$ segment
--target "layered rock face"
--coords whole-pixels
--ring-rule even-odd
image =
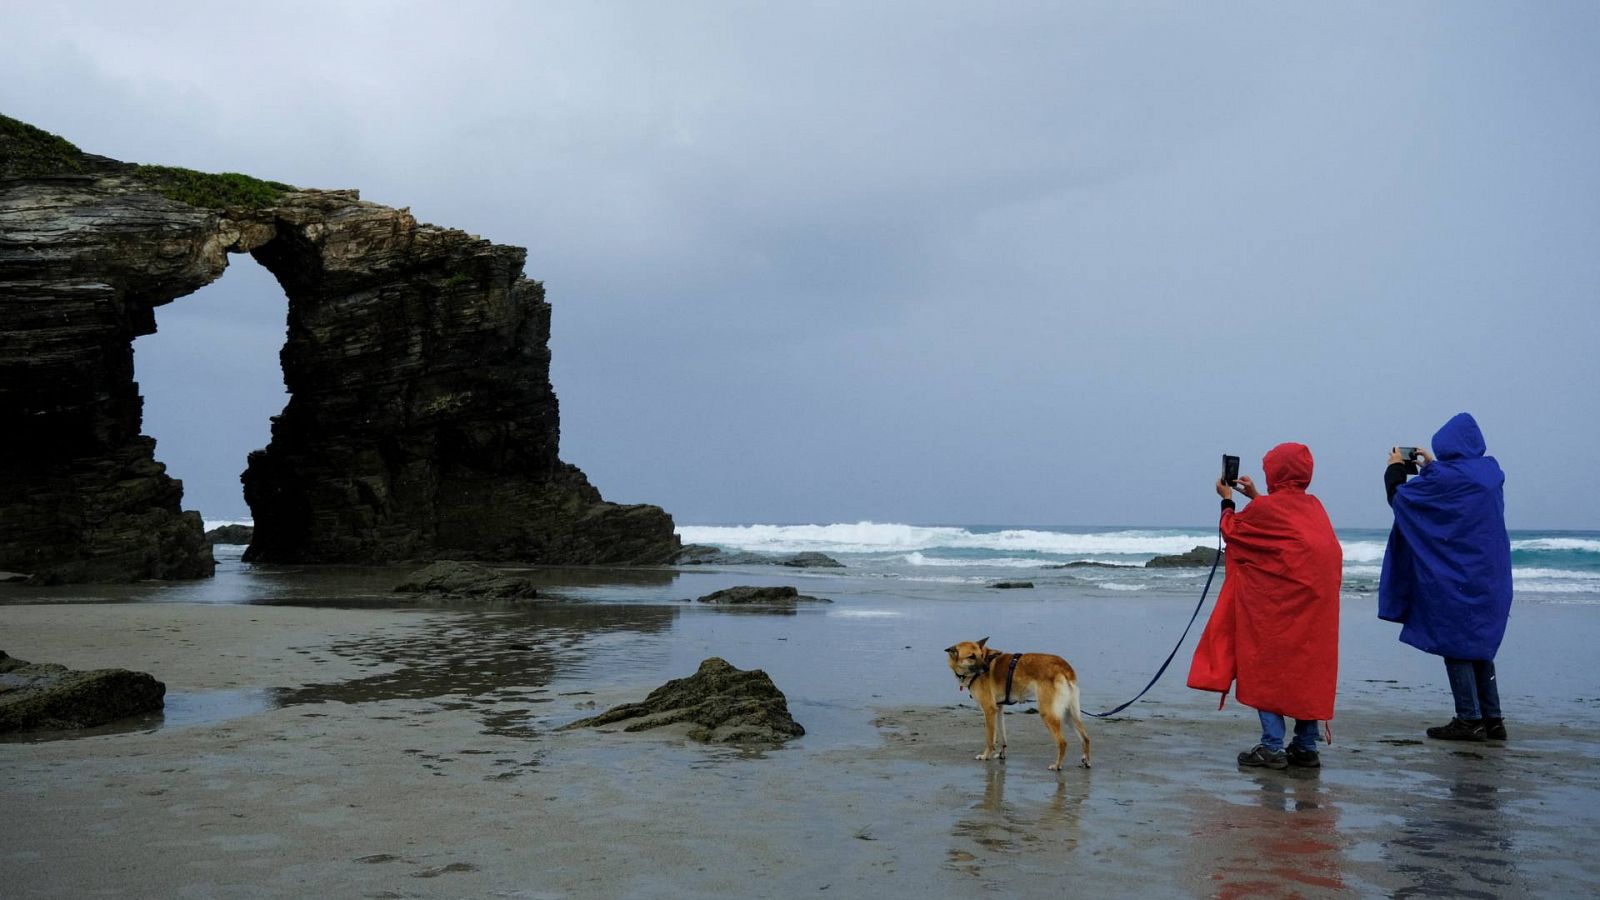
[[[214,566],[198,514],[181,510],[181,487],[154,458],[154,441],[140,434],[142,402],[133,379],[132,339],[155,330],[153,310],[220,277],[229,253],[248,252],[277,277],[288,299],[288,336],[281,356],[290,399],[265,449],[251,454],[243,480],[256,528],[246,559],[280,562],[363,562],[450,557],[569,564],[668,563],[680,549],[670,517],[657,507],[608,504],[578,469],[559,460],[559,408],[548,378],[550,311],[541,285],[522,276],[525,251],[416,221],[407,211],[361,201],[355,191],[310,191],[246,179],[135,166],[79,153],[65,143],[39,150],[42,133],[0,118],[0,498],[0,566],[53,582],[205,577]]]

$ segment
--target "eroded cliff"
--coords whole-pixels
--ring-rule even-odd
[[[555,564],[650,564],[670,561],[680,547],[670,517],[656,506],[608,504],[578,469],[559,460],[559,407],[549,381],[550,310],[541,285],[523,276],[524,250],[416,221],[408,211],[361,201],[355,191],[315,191],[237,176],[133,165],[80,153],[67,142],[0,116],[0,569],[28,572],[47,582],[205,577],[214,567],[198,514],[181,510],[181,486],[154,457],[154,441],[140,433],[142,402],[133,378],[132,340],[155,330],[154,310],[219,278],[231,253],[249,252],[277,278],[287,297],[287,338],[281,355],[290,401],[273,423],[270,445],[251,454],[242,480],[256,528],[246,559],[281,562],[363,562],[450,557]]]

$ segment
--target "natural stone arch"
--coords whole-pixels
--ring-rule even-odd
[[[362,562],[449,557],[569,564],[663,563],[679,550],[671,519],[659,507],[607,504],[578,469],[559,460],[559,410],[549,379],[550,310],[540,284],[523,276],[524,250],[416,221],[408,211],[361,201],[355,191],[307,191],[243,178],[128,165],[82,153],[49,135],[0,118],[0,435],[0,567],[55,581],[205,577],[213,566],[197,513],[181,511],[181,487],[154,458],[154,441],[140,433],[142,403],[133,380],[132,340],[155,329],[153,309],[218,279],[230,253],[249,252],[279,280],[288,300],[288,336],[281,356],[289,400],[266,449],[251,454],[243,480],[257,529],[246,559],[282,562]]]

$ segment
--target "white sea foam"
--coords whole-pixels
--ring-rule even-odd
[[[1341,542],[1344,561],[1347,565],[1351,563],[1360,563],[1381,562],[1385,554],[1386,544],[1381,542],[1368,541]]]
[[[1537,567],[1515,567],[1513,571],[1513,579],[1555,579],[1594,582],[1600,583],[1600,571],[1589,571],[1545,568]]]
[[[1553,582],[1528,582],[1514,581],[1514,594],[1542,593],[1563,594],[1600,595],[1600,584],[1568,581]]]
[[[1513,540],[1511,546],[1514,551],[1577,551],[1593,553],[1600,553],[1600,540],[1573,538],[1535,538],[1536,539]]]
[[[828,612],[829,617],[844,618],[893,618],[904,617],[905,613],[889,610],[857,609],[835,609]]]
[[[1115,591],[1142,591],[1147,589],[1148,585],[1138,584],[1133,584],[1114,582],[1097,582],[1096,586],[1103,589]]]
[[[999,558],[963,559],[932,557],[927,556],[920,551],[914,551],[901,558],[909,565],[923,567],[960,567],[965,568],[980,567],[1027,568],[1038,568],[1052,563],[1048,560],[1035,558]]]
[[[830,553],[900,553],[938,548],[1036,553],[1072,557],[1093,554],[1151,555],[1181,553],[1213,540],[1215,536],[1201,533],[1166,533],[1144,530],[1128,530],[1088,533],[1074,533],[1025,529],[977,532],[957,527],[920,526],[864,521],[851,524],[810,525],[680,526],[677,532],[686,543],[706,544],[752,552],[787,553],[810,551]]]

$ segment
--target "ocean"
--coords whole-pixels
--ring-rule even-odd
[[[1217,531],[1203,527],[1076,527],[929,526],[865,521],[822,525],[683,525],[677,530],[684,543],[710,545],[728,550],[781,556],[814,550],[844,563],[846,570],[810,570],[822,573],[906,582],[981,585],[1003,580],[1027,580],[1039,587],[1056,586],[1094,593],[1190,593],[1204,582],[1207,569],[1146,569],[1143,564],[1158,555],[1179,554],[1198,546],[1217,547]],[[1512,531],[1514,589],[1519,600],[1600,605],[1600,531]],[[1347,529],[1338,532],[1344,552],[1344,591],[1350,596],[1376,593],[1388,532],[1374,529]],[[1085,562],[1101,565],[1061,567]]]

